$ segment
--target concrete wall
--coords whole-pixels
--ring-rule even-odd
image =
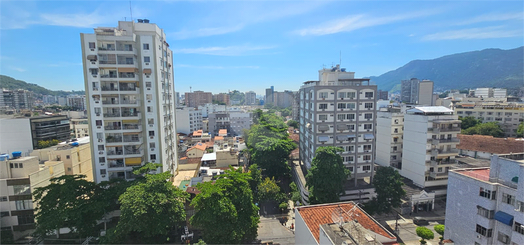
[[[310,231],[304,220],[301,216],[299,211],[295,207],[295,244],[313,245],[317,245],[318,244],[312,233]],[[320,227],[317,228],[320,229]]]
[[[23,154],[23,156],[27,156],[33,150],[33,146],[31,132],[30,122],[28,118],[21,119],[0,119],[0,153],[11,153],[15,151],[21,151]]]

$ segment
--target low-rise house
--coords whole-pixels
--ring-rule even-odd
[[[458,137],[461,143],[456,146],[459,151],[459,154],[463,155],[467,155],[474,158],[490,159],[493,154],[508,154],[512,153],[521,152],[524,150],[524,139],[508,138],[496,138],[492,136],[478,135],[467,135],[459,134]]]
[[[202,158],[204,154],[205,152],[206,154],[207,144],[199,142],[192,147],[187,150],[186,152],[186,156],[189,158]]]

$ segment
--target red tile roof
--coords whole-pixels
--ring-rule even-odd
[[[202,136],[203,132],[203,130],[198,130],[193,132],[193,136]]]
[[[200,143],[198,143],[194,146],[190,148],[185,152],[187,152],[193,149],[198,149],[204,151],[206,150],[207,146],[207,144],[205,144],[198,142]]]
[[[351,210],[354,206],[354,202],[342,202],[338,203],[299,207],[298,206],[297,210],[305,222],[308,228],[318,242],[319,242],[319,230],[321,225],[334,223],[331,215],[339,210],[346,221],[354,219],[366,229],[391,239],[396,239],[396,238],[375,221],[359,207],[354,209],[351,216],[347,212]]]
[[[496,154],[506,154],[520,152],[524,152],[524,141],[513,138],[494,138],[493,136],[475,135],[467,135],[459,134],[458,136],[460,143],[456,147],[458,149],[474,151],[486,152]]]
[[[485,181],[489,181],[490,168],[484,168],[482,169],[472,169],[458,170],[457,173],[465,175],[479,180]]]
[[[216,141],[220,140],[224,140],[224,137],[222,136],[215,136],[214,140]]]
[[[219,132],[219,134],[227,134],[227,129],[220,129]]]

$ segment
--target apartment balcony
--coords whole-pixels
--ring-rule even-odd
[[[121,137],[108,136],[107,138],[106,136],[106,142],[109,143],[122,143],[123,138]]]
[[[431,160],[430,162],[430,166],[433,167],[445,167],[451,165],[457,164],[457,162],[454,158],[453,160]]]
[[[120,91],[137,91],[137,88],[134,86],[122,86],[122,84],[119,88]]]
[[[443,179],[448,178],[448,173],[446,172],[429,172],[429,176],[435,179]]]
[[[121,117],[132,118],[137,118],[141,116],[142,115],[138,112],[122,111]]]
[[[119,105],[119,103],[118,99],[108,100],[110,99],[103,99],[102,102],[103,105]]]
[[[124,136],[123,138],[123,142],[128,143],[140,143],[142,142],[142,138],[137,135],[135,136]]]
[[[108,150],[106,154],[108,157],[113,156],[123,156],[123,151],[121,150]]]
[[[113,86],[115,87],[111,86],[102,86],[101,89],[101,91],[119,91],[118,88],[119,87]]]
[[[138,105],[140,101],[141,100],[121,100],[120,103],[122,105]]]
[[[123,128],[120,126],[115,126],[111,125],[109,126],[104,126],[105,131],[106,130],[110,130],[108,131],[113,130],[120,130]]]
[[[459,139],[455,137],[456,138],[441,139],[440,138],[438,143],[443,144],[458,143],[461,141]]]
[[[137,150],[125,150],[125,153],[126,157],[141,157],[143,155],[143,151],[139,149],[135,149]]]
[[[431,155],[433,156],[437,156],[441,157],[446,156],[452,156],[457,155],[459,151],[456,149],[441,150],[439,149],[432,149],[430,152]]]
[[[124,161],[121,159],[117,160],[112,160],[108,161],[108,167],[111,168],[118,168],[125,167]]]
[[[103,114],[104,118],[115,118],[120,117],[120,113],[105,113]]]

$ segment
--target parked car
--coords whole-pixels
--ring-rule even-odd
[[[416,217],[413,219],[413,223],[419,226],[428,225],[429,225],[429,222],[425,219],[420,217]]]

